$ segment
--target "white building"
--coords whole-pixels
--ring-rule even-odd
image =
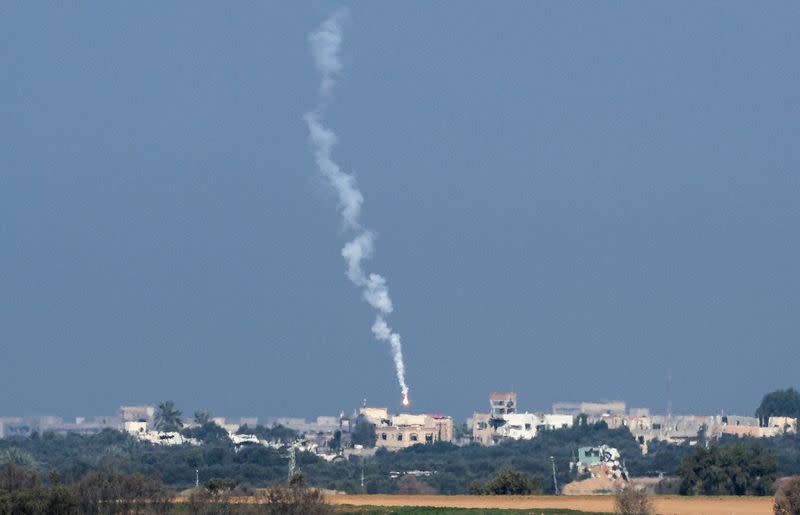
[[[498,437],[502,438],[523,439],[531,439],[536,437],[539,432],[544,431],[557,429],[568,428],[573,425],[573,417],[568,415],[537,413],[528,413],[526,412],[503,415],[498,418],[503,422],[498,425],[494,433]]]

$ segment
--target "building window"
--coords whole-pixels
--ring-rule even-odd
[[[403,434],[401,433],[397,435],[397,439],[398,441],[402,441],[403,439]]]
[[[425,438],[426,443],[433,443],[433,434],[427,434],[426,433]]]
[[[387,440],[387,435],[386,433],[382,433],[381,435],[381,439],[383,440]]]
[[[525,426],[525,430],[531,430],[531,426],[532,427],[530,423],[526,423]]]
[[[410,436],[410,440],[414,442],[418,441],[418,435],[413,433]]]

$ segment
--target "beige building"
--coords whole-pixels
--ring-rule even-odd
[[[471,425],[473,441],[482,445],[491,445],[493,442],[494,428],[491,424],[492,415],[488,413],[475,412],[469,421],[470,427]]]
[[[391,416],[389,415],[388,408],[384,407],[365,407],[360,409],[359,415],[365,419],[370,423],[375,424],[376,426],[389,424],[391,420]]]
[[[119,410],[121,418],[123,422],[136,421],[144,420],[145,421],[152,422],[155,414],[155,407],[151,405],[137,405],[133,406],[121,406]]]
[[[647,453],[649,441],[660,440],[676,444],[687,442],[693,444],[697,442],[701,431],[705,431],[708,438],[718,438],[724,435],[732,435],[742,437],[771,437],[786,433],[797,433],[797,419],[785,417],[770,417],[768,427],[760,427],[756,417],[729,415],[675,415],[671,416],[655,415],[640,416],[626,415],[606,415],[600,418],[611,428],[627,427],[640,445],[643,453]]]
[[[452,442],[454,429],[452,417],[438,414],[399,414],[391,417],[386,408],[361,408],[360,415],[375,426],[376,438],[376,447],[384,448],[388,450],[397,450],[419,444],[432,444],[438,442]]]

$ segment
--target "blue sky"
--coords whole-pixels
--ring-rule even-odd
[[[363,3],[352,3],[342,50],[344,69],[324,119],[340,138],[333,157],[356,177],[365,199],[362,221],[377,233],[376,254],[367,267],[387,276],[395,307],[390,323],[403,335],[408,379],[416,409],[464,416],[485,406],[488,391],[515,389],[523,409],[547,409],[553,401],[619,399],[665,411],[670,369],[674,412],[752,412],[765,391],[797,384],[800,163],[800,6],[796,2],[454,3]],[[0,331],[0,414],[76,414],[111,413],[119,404],[173,399],[186,413],[202,407],[222,415],[329,415],[368,402],[398,409],[399,397],[388,346],[371,337],[372,311],[345,277],[340,250],[348,235],[342,228],[335,197],[315,169],[303,115],[315,106],[318,83],[306,38],[340,3],[101,2],[74,4],[19,2],[0,5]]]

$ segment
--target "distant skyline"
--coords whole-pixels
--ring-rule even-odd
[[[521,410],[548,410],[553,401],[619,400],[665,413],[670,370],[672,413],[753,413],[765,392],[797,385],[800,191],[800,5],[795,2],[655,3],[594,4],[511,2],[504,4],[269,2],[225,6],[203,1],[137,5],[96,1],[76,5],[20,3],[0,5],[0,240],[0,415],[101,415],[124,404],[172,399],[187,415],[201,407],[223,416],[313,416],[357,408],[362,400],[400,410],[394,366],[386,345],[371,338],[374,315],[346,278],[339,249],[347,238],[337,217],[335,196],[316,172],[303,115],[316,107],[319,84],[306,37],[340,5],[351,10],[342,45],[343,72],[325,117],[340,139],[332,157],[357,180],[365,200],[360,218],[378,235],[371,268],[390,278],[394,305],[391,323],[403,336],[405,369],[414,411],[446,411],[458,419],[485,408],[490,390],[516,390]]]

